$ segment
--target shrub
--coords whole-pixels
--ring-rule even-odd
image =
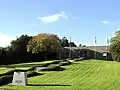
[[[74,61],[81,61],[87,59],[85,57],[81,57],[79,58],[75,58]]]
[[[71,60],[73,58],[68,58],[65,60]]]
[[[56,60],[51,63],[52,64],[58,64],[62,61],[60,60]]]
[[[0,86],[5,85],[12,82],[13,75],[12,77],[12,75],[8,75],[6,76],[1,76],[0,79]]]
[[[69,61],[67,59],[63,59],[60,61]]]
[[[55,62],[50,62],[52,63],[48,63],[37,65],[33,66],[28,69],[28,71],[33,71],[38,67],[46,67],[53,63],[57,63]]]
[[[50,64],[50,65],[46,67],[41,67],[43,68],[39,67],[36,67],[37,71],[60,71],[64,69],[62,68],[61,68],[59,64]]]
[[[52,64],[47,67],[42,70],[44,71],[56,71],[60,69],[60,65],[58,64]]]
[[[47,68],[46,67],[42,67],[38,66],[40,67],[36,67],[34,70],[38,72],[43,70]]]
[[[78,58],[75,58],[74,61],[82,61]]]
[[[69,61],[62,61],[64,62],[60,62],[59,65],[61,66],[70,65],[72,63]]]
[[[12,70],[11,70],[5,73],[1,74],[0,75],[0,76],[13,75],[15,73],[13,72],[22,71],[26,71],[26,70],[14,69]]]
[[[28,71],[34,71],[37,66],[33,66],[29,68]]]
[[[27,71],[27,77],[31,77],[35,76],[40,75],[40,74],[34,71]]]
[[[11,70],[3,74],[1,74],[0,79],[0,86],[3,85],[7,84],[12,82],[14,72],[16,72],[20,71],[24,72],[26,70]],[[39,73],[32,71],[27,71],[26,74],[27,72],[27,77],[31,77],[35,76],[40,75]]]

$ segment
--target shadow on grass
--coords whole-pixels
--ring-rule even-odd
[[[6,85],[7,84],[12,83],[13,75],[4,75],[6,76],[2,76],[0,79],[0,86]],[[34,72],[27,72],[27,76],[28,78],[40,75],[44,75],[45,74]]]
[[[62,67],[58,68],[54,68],[48,69],[50,68],[41,70],[39,71],[49,71],[47,72],[54,71],[59,72],[60,71],[64,71],[66,69],[64,68],[60,68]]]
[[[0,90],[16,90],[14,89],[4,88],[0,88]]]
[[[50,63],[46,63],[44,64],[29,64],[17,65],[12,65],[10,66],[17,67],[25,67],[38,66],[48,66],[49,64]]]
[[[72,85],[68,85],[58,84],[28,84],[28,86],[70,86]]]
[[[43,73],[31,72],[33,73],[28,73],[27,76],[28,78],[37,76],[44,75]]]

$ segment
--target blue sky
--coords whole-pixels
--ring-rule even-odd
[[[83,44],[90,45],[94,45],[94,38],[96,35],[97,39],[97,45],[105,45],[106,43],[106,37],[107,35],[110,39],[113,34],[120,26],[120,11],[119,13],[120,7],[119,5],[120,1],[118,0],[0,0],[0,45],[3,46],[8,45],[11,40],[16,38],[16,36],[20,36],[21,34],[34,35],[38,34],[39,33],[52,33],[56,34],[60,37],[66,36],[67,38],[71,37],[73,41],[77,44],[81,43]]]

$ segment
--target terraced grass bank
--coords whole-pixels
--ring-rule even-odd
[[[39,72],[44,74],[39,76],[29,78],[28,80],[29,84],[27,87],[23,86],[14,86],[10,84],[0,87],[0,90],[4,89],[2,88],[7,88],[9,90],[120,90],[120,63],[118,62],[109,61],[93,60],[84,60],[86,61],[82,61],[74,62],[73,64],[66,66],[61,66],[66,69],[64,71],[60,71],[44,72]]]
[[[1,68],[0,69],[0,74],[3,74],[1,73],[6,72],[10,70],[11,69]]]

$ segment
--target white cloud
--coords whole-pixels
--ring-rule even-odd
[[[68,19],[67,14],[66,16],[66,12],[60,11],[60,13],[56,13],[56,14],[48,16],[39,17],[37,18],[41,20],[45,23],[52,23],[57,21],[61,19],[60,18]]]
[[[104,20],[100,22],[103,24],[108,24],[110,22],[108,21]]]
[[[0,33],[0,48],[1,46],[4,47],[9,46],[12,39],[13,41],[15,38],[6,34],[5,34],[1,32]]]

